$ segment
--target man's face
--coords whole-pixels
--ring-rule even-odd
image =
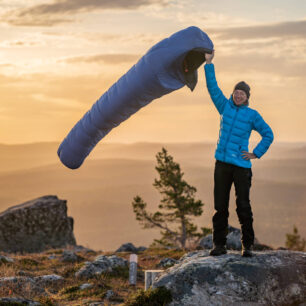
[[[247,100],[247,96],[245,92],[242,90],[236,89],[233,93],[233,99],[236,105],[241,105]]]

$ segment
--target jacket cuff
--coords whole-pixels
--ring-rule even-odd
[[[259,160],[262,155],[263,154],[261,154],[255,149],[253,152],[254,156],[255,155]]]
[[[214,64],[212,63],[205,63],[204,68],[206,71],[207,69],[210,70],[214,69]]]

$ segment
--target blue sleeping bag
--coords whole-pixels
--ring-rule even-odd
[[[133,114],[153,100],[180,88],[186,85],[193,91],[197,83],[197,70],[201,64],[205,61],[205,53],[212,53],[213,48],[213,44],[208,35],[198,28],[193,26],[175,33],[168,38],[164,39],[155,45],[125,74],[104,93],[96,102],[92,107],[72,129],[60,145],[57,152],[62,163],[69,168],[74,169],[80,167],[83,162],[98,142],[114,128]]]

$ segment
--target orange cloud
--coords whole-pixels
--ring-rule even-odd
[[[293,37],[298,38],[296,37],[306,38],[306,20],[299,20],[297,21],[292,21],[282,22],[270,24],[264,24],[249,26],[240,27],[216,28],[212,28],[206,30],[212,35],[217,35],[221,39],[253,39],[257,38],[278,37],[278,38]]]
[[[95,63],[102,62],[108,64],[116,64],[129,63],[133,64],[134,62],[138,61],[141,56],[136,54],[98,54],[96,55],[81,56],[71,57],[67,57],[69,58],[59,60],[59,62],[74,63],[81,63],[79,62],[88,63]]]
[[[53,26],[62,23],[75,21],[72,19],[66,17],[69,16],[91,11],[110,9],[120,9],[127,10],[136,9],[143,6],[155,5],[164,6],[168,4],[167,0],[109,0],[58,0],[53,3],[47,4],[41,4],[22,9],[11,11],[5,14],[2,18],[3,21],[15,26]]]

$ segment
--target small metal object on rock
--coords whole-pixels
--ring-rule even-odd
[[[145,290],[149,289],[150,285],[151,287],[156,277],[160,275],[159,274],[163,272],[165,270],[146,270],[145,273]]]

